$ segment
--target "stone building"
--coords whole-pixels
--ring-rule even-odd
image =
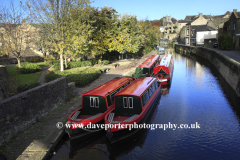
[[[223,29],[227,30],[227,34],[231,36],[232,36],[234,44],[234,49],[240,49],[240,12],[237,12],[237,9],[234,9],[228,21],[226,22],[225,23],[223,27],[226,27]]]

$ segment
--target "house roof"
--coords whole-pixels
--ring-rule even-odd
[[[191,21],[185,20],[179,20],[178,23],[189,23]]]
[[[196,32],[201,31],[213,31],[217,30],[207,25],[194,25],[193,27],[192,25],[192,30],[193,28]]]
[[[196,15],[189,15],[191,16],[186,16],[184,20],[187,21],[192,21],[198,18],[200,16]],[[206,19],[209,19],[213,16],[209,15],[204,15],[202,16]]]
[[[5,28],[7,27],[5,26],[10,24],[1,23],[0,24],[0,28]],[[14,28],[18,25],[16,24],[11,24],[9,25],[13,28]]]
[[[218,26],[223,23],[227,21],[229,19],[227,18],[213,18],[212,20],[214,24]]]
[[[232,12],[235,14],[236,18],[240,18],[240,12]]]

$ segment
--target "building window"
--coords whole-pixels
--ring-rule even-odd
[[[189,36],[189,29],[187,29],[187,36]]]
[[[233,29],[235,32],[235,22],[233,25]]]
[[[186,43],[189,44],[189,38],[187,36],[186,41]]]

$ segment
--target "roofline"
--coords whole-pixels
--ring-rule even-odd
[[[126,95],[127,97],[127,95],[132,96],[141,97],[150,86],[152,84],[156,81],[157,81],[157,79],[152,77],[146,77],[144,78],[139,78],[134,81],[129,85],[122,90],[120,92],[116,93],[115,97],[118,96],[122,96]],[[126,90],[132,87],[137,88],[134,86],[137,82],[141,81],[148,81],[146,85],[146,82],[142,82],[144,83],[138,85],[138,89],[141,85],[144,85],[146,87],[143,91],[142,89],[142,92],[137,92],[141,94],[127,93],[128,94],[124,93],[125,91]],[[149,80],[146,80],[147,79]]]
[[[150,58],[151,60],[151,57],[156,56],[154,58],[153,57],[149,66],[149,68],[150,68],[154,62],[155,62],[157,58],[159,58],[160,55],[150,55],[152,56],[148,58],[136,68],[148,68],[148,67],[143,66],[145,67],[140,67],[144,64],[147,63]]]

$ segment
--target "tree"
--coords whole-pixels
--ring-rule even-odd
[[[157,20],[152,22],[152,26],[156,26],[160,27],[161,25],[161,21]]]
[[[86,28],[90,26],[85,20],[89,17],[84,17],[89,14],[89,4],[90,4],[89,0],[47,0],[47,2],[43,2],[40,0],[30,0],[27,5],[31,14],[38,24],[39,23],[44,25],[46,30],[50,31],[50,35],[51,40],[50,41],[52,46],[51,50],[58,53],[60,56],[60,65],[61,71],[64,71],[63,62],[63,58],[65,58],[65,65],[66,63],[66,59],[67,55],[72,54],[79,54],[86,53],[86,49],[88,49],[87,44],[88,46],[88,35],[89,33]],[[83,30],[85,34],[81,34]]]
[[[6,7],[2,6],[1,12],[0,14],[2,15],[0,20],[3,24],[3,26],[2,45],[5,51],[9,54],[13,54],[16,58],[18,62],[18,65],[20,68],[21,64],[21,57],[23,57],[34,45],[34,41],[36,37],[37,30],[33,27],[29,25],[26,23],[28,19],[27,15],[21,3],[17,6],[14,5],[12,1]]]
[[[131,53],[136,53],[142,47],[143,41],[144,36],[141,34],[141,30],[139,25],[138,25],[136,16],[133,16],[125,14],[126,15],[121,16],[119,20],[114,24],[116,24],[115,31],[113,34],[112,39],[110,39],[109,44],[109,51],[113,51],[113,50],[117,51],[122,54],[124,53],[123,49],[124,50]]]
[[[173,22],[177,22],[177,21],[175,18],[171,18],[172,23]]]

